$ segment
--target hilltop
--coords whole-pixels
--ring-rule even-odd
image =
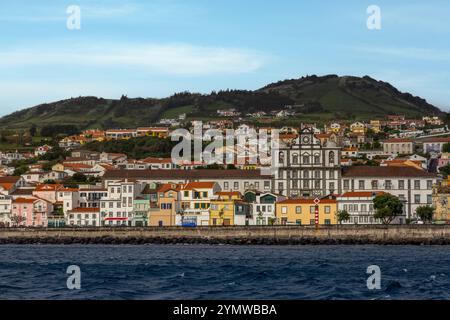
[[[361,119],[382,118],[389,114],[401,114],[411,117],[421,117],[425,115],[446,115],[440,109],[428,103],[425,99],[401,92],[389,83],[376,80],[370,77],[339,76],[335,75],[319,76],[312,75],[296,79],[286,80],[270,84],[258,90],[227,90],[203,94],[183,92],[164,99],[141,98],[129,98],[123,95],[121,99],[107,99],[95,97],[80,97],[43,104],[16,112],[0,118],[0,126],[5,129],[28,128],[33,125],[40,127],[48,125],[73,125],[80,129],[93,128],[111,128],[145,126],[155,122],[162,118],[173,118],[185,112],[190,120],[217,117],[218,109],[234,108],[245,114],[260,111],[268,112],[285,109],[287,106],[296,111],[298,119]]]

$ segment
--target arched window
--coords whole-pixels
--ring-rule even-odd
[[[332,150],[329,154],[329,163],[331,164],[335,164],[335,154]]]
[[[314,156],[314,163],[316,164],[320,164],[320,156],[321,155],[317,154],[315,155]]]
[[[279,163],[284,163],[284,154],[285,153],[281,152],[279,154]]]
[[[293,154],[292,161],[292,162],[294,165],[298,165],[299,163],[299,158],[298,154]]]
[[[303,162],[303,164],[310,164],[310,156],[309,154],[305,154],[302,156]]]

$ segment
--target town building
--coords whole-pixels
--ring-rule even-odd
[[[333,199],[322,199],[318,204],[312,199],[288,199],[276,203],[276,214],[277,224],[286,225],[316,225],[316,210],[318,210],[318,218],[319,225],[333,225],[337,224],[337,201]]]
[[[180,193],[181,208],[180,209],[176,216],[176,226],[208,226],[210,218],[210,209],[211,201],[216,193],[220,191],[220,187],[218,183],[214,182],[190,182],[181,186]]]
[[[350,216],[349,220],[340,222],[343,224],[382,224],[382,221],[374,217],[376,211],[374,208],[374,199],[378,196],[384,194],[383,192],[358,191],[360,192],[347,192],[337,197],[338,211],[347,211]],[[406,215],[401,215],[396,217],[392,223],[395,224],[404,224],[406,221]]]
[[[311,198],[323,196],[340,192],[339,183],[341,174],[340,167],[341,149],[335,142],[329,141],[323,144],[315,137],[314,130],[308,127],[301,130],[299,137],[294,140],[293,144],[280,146],[278,157],[278,167],[275,173],[274,182],[274,192],[286,196],[295,198],[300,197],[307,198]]]
[[[252,225],[271,225],[275,224],[276,220],[275,209],[276,211],[276,203],[281,201],[286,200],[286,197],[278,195],[273,193],[267,192],[262,192],[250,190],[245,193],[244,198],[246,202],[250,203],[250,207],[251,217],[249,224]]]
[[[434,138],[429,138],[422,140],[423,148],[422,146],[423,152],[423,153],[427,154],[428,153],[442,153],[443,151],[444,145],[450,143],[450,137],[438,137]]]
[[[67,226],[88,227],[97,227],[101,225],[101,221],[100,208],[75,208],[68,211],[67,214]]]
[[[409,155],[414,154],[415,151],[414,146],[414,141],[410,139],[404,138],[398,138],[394,139],[389,139],[382,142],[383,148],[384,153],[388,154],[397,155]]]
[[[411,219],[416,218],[416,211],[417,207],[432,204],[432,186],[437,183],[438,179],[437,175],[426,171],[407,166],[399,167],[380,167],[360,166],[344,167],[342,175],[342,192],[359,192],[364,191],[373,192],[377,192],[381,191],[390,193],[400,198],[400,200],[404,201],[406,218]]]

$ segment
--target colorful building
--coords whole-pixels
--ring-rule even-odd
[[[212,200],[211,199],[210,214],[210,225],[215,226],[224,226],[245,225],[249,225],[250,213],[250,207],[249,203],[242,201],[242,195],[238,192],[219,192],[216,194],[217,198]]]
[[[337,211],[337,201],[333,199],[322,199],[318,205],[315,204],[314,200],[310,199],[288,199],[277,203],[276,204],[276,219],[277,224],[286,225],[315,225],[316,208],[318,208],[319,216],[319,225],[333,225],[337,224],[337,219],[336,215]]]

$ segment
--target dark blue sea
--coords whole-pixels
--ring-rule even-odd
[[[158,245],[132,246],[0,246],[0,299],[323,299],[450,299],[450,247],[444,246],[250,246],[224,246],[190,245],[162,246]],[[381,290],[371,290],[367,289],[367,268],[371,265],[378,265],[381,271]],[[81,271],[80,290],[68,290],[66,283],[69,276],[66,272],[69,265],[78,265]]]

